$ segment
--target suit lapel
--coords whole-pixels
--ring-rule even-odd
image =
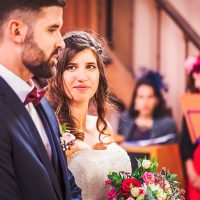
[[[47,153],[40,136],[36,127],[33,121],[25,107],[21,101],[15,93],[4,80],[0,77],[0,95],[3,96],[4,103],[8,105],[8,106],[13,112],[16,116],[16,117],[23,126],[23,127],[29,135],[36,153],[45,167],[51,179],[53,185],[57,194],[60,198],[62,197],[61,192],[57,178],[50,160]]]
[[[61,177],[63,178],[63,181],[65,185],[65,197],[69,197],[71,194],[69,186],[67,168],[67,160],[61,147],[60,142],[60,134],[59,129],[58,122],[55,116],[56,115],[52,115],[53,110],[52,109],[48,102],[45,98],[43,98],[40,105],[43,110],[43,114],[44,112],[47,117],[45,118],[48,120],[50,127],[51,130],[53,134],[52,133],[52,138],[53,138],[57,154],[59,165],[59,169],[61,173]]]
[[[52,136],[51,132],[52,132],[49,125],[49,122],[43,111],[42,105],[40,103],[36,108],[37,111],[43,123],[43,125],[47,134],[47,136],[49,140],[51,147],[52,158],[51,158],[54,169],[57,170],[58,157],[57,156],[55,145],[55,143]]]

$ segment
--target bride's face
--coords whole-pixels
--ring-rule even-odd
[[[65,70],[63,73],[63,82],[66,94],[71,100],[72,98],[72,102],[88,102],[89,104],[89,100],[93,97],[97,90],[99,82],[99,71],[96,57],[93,51],[89,49],[85,49],[74,56],[74,58],[66,65]]]

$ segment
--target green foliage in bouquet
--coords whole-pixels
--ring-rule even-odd
[[[142,181],[142,176],[146,170],[147,171],[150,172],[155,173],[157,172],[158,164],[156,158],[153,158],[152,161],[146,159],[146,157],[142,158],[144,159],[140,158],[135,160],[137,160],[138,168],[135,168],[137,169],[133,172],[132,176],[138,180]]]
[[[114,172],[110,172],[112,173],[108,175],[108,177],[112,182],[115,188],[116,186],[116,190],[118,187],[119,189],[123,180],[122,174],[123,176],[123,174],[119,172],[119,173]]]

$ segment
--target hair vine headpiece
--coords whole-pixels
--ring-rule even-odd
[[[193,72],[200,73],[200,56],[194,57],[190,56],[192,57],[189,57],[185,60],[184,65],[185,68],[187,73],[189,74],[189,73]]]
[[[142,67],[141,69],[140,67],[139,73],[136,79],[138,83],[139,82],[147,82],[152,84],[156,89],[157,90],[161,91],[162,90],[166,92],[168,91],[168,89],[166,83],[164,83],[163,76],[158,72],[148,69],[144,67]]]

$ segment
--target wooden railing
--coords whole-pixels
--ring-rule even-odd
[[[187,39],[191,41],[199,50],[200,48],[200,37],[191,26],[179,12],[166,0],[155,0],[159,7],[160,8],[166,12],[179,27],[184,33],[186,35]]]

